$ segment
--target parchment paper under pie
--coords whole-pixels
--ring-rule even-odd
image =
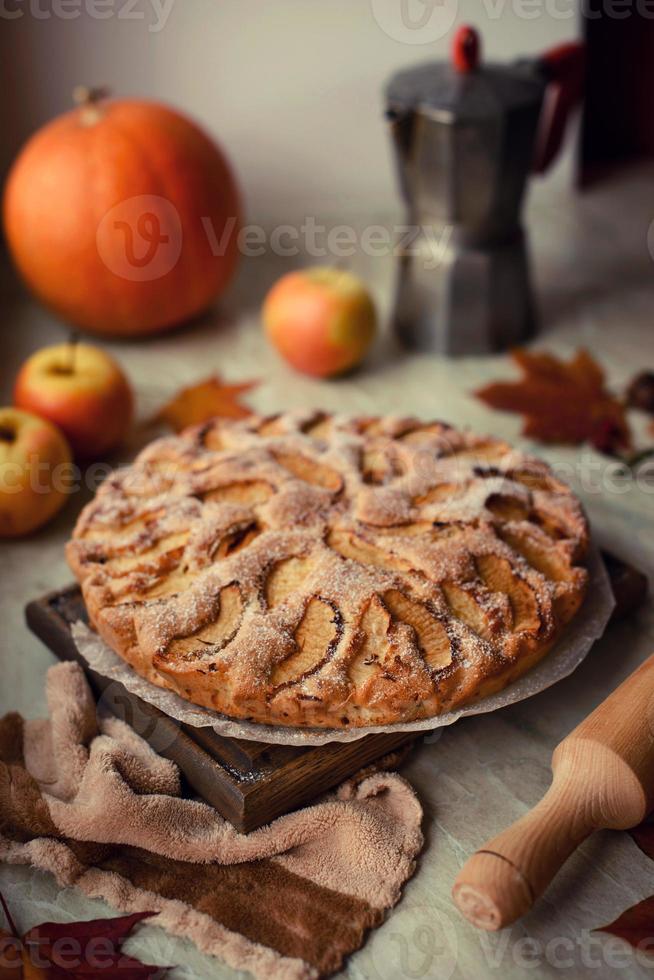
[[[517,681],[498,693],[461,709],[418,721],[344,730],[272,726],[228,718],[218,712],[191,704],[172,692],[162,689],[142,678],[112,650],[101,638],[81,621],[73,625],[73,636],[79,651],[91,668],[109,679],[119,682],[130,692],[177,720],[193,727],[211,727],[222,736],[277,744],[318,746],[332,741],[351,742],[375,733],[410,732],[427,732],[452,724],[462,717],[493,711],[535,695],[571,674],[588,654],[595,641],[602,636],[615,604],[608,576],[597,547],[592,544],[586,561],[590,577],[587,598],[561,639],[539,664]]]

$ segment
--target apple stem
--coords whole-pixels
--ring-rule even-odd
[[[79,335],[75,332],[71,332],[69,339],[70,356],[69,363],[67,367],[67,372],[73,374],[75,370],[76,362],[76,358],[79,341]]]

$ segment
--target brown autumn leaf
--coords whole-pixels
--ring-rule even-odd
[[[537,353],[516,349],[511,354],[524,375],[519,381],[496,382],[479,389],[475,394],[489,406],[500,410],[522,414],[524,418],[523,434],[545,443],[579,444],[588,441],[602,452],[613,454],[631,447],[631,436],[623,405],[606,389],[603,370],[586,350],[580,350],[567,362],[545,352]]]
[[[128,980],[145,980],[164,977],[169,968],[145,964],[122,952],[122,945],[138,922],[157,914],[150,911],[117,917],[64,923],[44,923],[33,928],[20,939],[4,897],[0,894],[0,900],[10,931],[0,930],[0,949],[2,953],[2,965],[0,969],[0,980],[72,980],[86,978],[96,978]]]
[[[629,831],[630,835],[640,849],[649,857],[654,860],[654,823],[646,821]]]
[[[629,908],[610,924],[600,927],[595,930],[609,933],[627,942],[633,947],[650,952],[654,952],[654,895]]]
[[[258,386],[259,381],[248,381],[230,385],[223,382],[217,374],[181,390],[159,410],[154,421],[164,422],[177,432],[191,425],[200,424],[216,416],[234,419],[242,419],[251,414],[250,410],[240,402],[240,396]]]
[[[616,919],[612,922],[595,930],[609,933],[627,942],[635,948],[645,949],[648,953],[654,952],[654,896],[650,896],[626,910]],[[650,858],[654,859],[654,823],[650,818],[628,831],[630,835],[640,849]]]
[[[642,411],[654,416],[654,371],[641,371],[631,381],[627,387],[626,394],[627,404],[631,407]]]

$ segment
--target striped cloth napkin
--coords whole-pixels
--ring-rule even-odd
[[[367,932],[382,923],[385,912],[399,900],[402,886],[412,873],[423,841],[420,829],[421,807],[411,787],[396,773],[378,771],[351,780],[306,809],[290,813],[247,835],[241,835],[206,803],[182,797],[177,766],[158,755],[123,722],[98,712],[82,670],[76,663],[54,665],[47,674],[48,720],[27,721],[14,712],[0,720],[0,860],[50,871],[60,883],[105,900],[121,912],[157,911],[151,923],[194,942],[198,948],[262,980],[324,977],[340,969],[346,956],[363,945]]]

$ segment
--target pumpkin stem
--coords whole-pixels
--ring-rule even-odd
[[[100,101],[109,97],[111,91],[105,86],[92,87],[81,85],[77,85],[73,90],[73,101],[78,105],[85,106],[97,104]]]
[[[99,121],[102,115],[100,108],[100,103],[109,97],[111,93],[108,87],[104,86],[92,87],[80,85],[74,88],[73,93],[73,101],[80,107],[81,111],[80,116],[83,123],[87,125],[91,125]]]

